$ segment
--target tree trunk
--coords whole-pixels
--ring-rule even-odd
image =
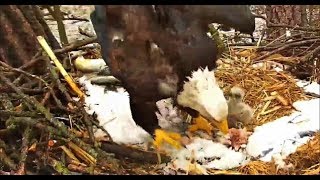
[[[307,26],[308,24],[307,18],[307,14],[306,10],[307,6],[305,5],[301,5],[301,21],[302,25],[301,23],[302,26]]]
[[[303,25],[302,18],[302,5],[267,5],[266,7],[266,11],[267,19],[268,21],[274,24],[281,24],[293,26],[299,26]],[[284,34],[285,34],[286,30],[287,29],[283,28],[278,31],[278,29],[270,28],[267,33],[269,37],[274,38],[278,37]]]
[[[0,60],[5,62],[10,65],[14,67],[19,67],[32,59],[38,51],[40,47],[36,37],[39,36],[43,36],[47,41],[51,47],[55,49],[60,48],[60,46],[43,18],[42,13],[37,5],[1,5],[0,8]],[[41,68],[39,67],[40,70],[43,66]]]

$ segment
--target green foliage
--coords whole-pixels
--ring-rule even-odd
[[[211,38],[216,42],[218,51],[218,58],[221,57],[222,53],[227,50],[227,49],[223,40],[222,38],[221,40],[219,33],[217,29],[212,26],[210,26],[209,29],[209,33],[211,34]]]

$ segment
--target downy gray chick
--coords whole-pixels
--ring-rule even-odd
[[[228,103],[228,122],[229,128],[237,128],[237,124],[241,122],[244,126],[245,125],[251,122],[253,115],[253,110],[250,106],[243,102],[243,99],[245,94],[244,90],[239,87],[238,87],[234,86],[236,87],[231,88]]]

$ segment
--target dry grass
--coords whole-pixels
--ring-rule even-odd
[[[292,103],[299,100],[305,100],[309,98],[304,94],[303,89],[297,86],[292,76],[285,72],[278,72],[274,70],[266,68],[255,68],[251,66],[253,62],[242,60],[227,60],[233,64],[224,64],[220,66],[215,73],[215,75],[219,82],[219,85],[223,88],[224,92],[229,92],[230,88],[236,85],[242,87],[246,92],[244,100],[247,103],[255,110],[253,124],[247,128],[250,129],[284,116],[291,114],[292,110],[294,110]]]
[[[294,165],[296,174],[306,174],[304,175],[320,174],[320,132],[318,132],[313,139],[306,144],[298,148],[298,150],[287,158],[286,162],[291,163]]]
[[[243,174],[254,175],[271,175],[276,174],[276,168],[275,164],[270,162],[256,161],[252,161],[250,162],[244,166],[239,167],[238,170],[240,172]]]
[[[237,171],[243,174],[255,175],[259,174],[268,175],[272,175],[276,174],[281,175],[319,175],[320,173],[320,133],[317,133],[314,138],[304,145],[298,148],[296,152],[288,156],[285,161],[287,164],[292,163],[294,167],[290,170],[278,169],[274,162],[252,161],[245,165],[238,168]]]
[[[255,110],[253,123],[247,128],[251,130],[255,127],[274,120],[281,117],[291,114],[294,109],[292,103],[296,101],[310,99],[304,92],[303,89],[297,86],[293,77],[288,72],[278,72],[266,66],[259,68],[254,68],[251,61],[243,58],[236,58],[232,59],[222,59],[223,62],[215,73],[215,75],[220,85],[226,93],[235,85],[242,87],[246,91],[246,95],[244,101],[250,105]],[[315,137],[306,144],[300,147],[297,151],[286,158],[285,162],[293,164],[293,168],[287,170],[277,168],[277,165],[273,162],[265,162],[257,160],[249,162],[249,163],[234,170],[231,172],[238,172],[242,174],[258,175],[259,174],[269,175],[280,174],[302,174],[307,175],[320,174],[320,133],[317,133]]]

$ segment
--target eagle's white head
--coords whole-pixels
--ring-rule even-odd
[[[185,107],[188,107],[197,111],[204,117],[209,120],[213,122],[215,121],[222,125],[224,123],[224,128],[219,129],[225,133],[227,133],[228,128],[227,126],[228,106],[227,101],[222,91],[217,83],[214,75],[214,71],[209,71],[207,67],[204,69],[200,68],[196,71],[192,72],[191,77],[188,77],[188,81],[184,83],[183,90],[178,94],[177,99],[178,104]]]

